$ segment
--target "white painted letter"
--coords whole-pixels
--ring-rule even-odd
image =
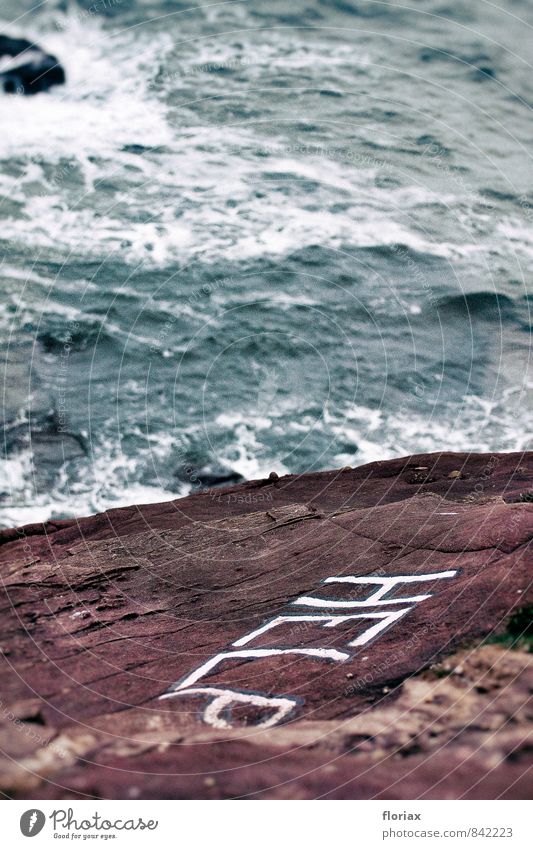
[[[322,659],[328,659],[338,661],[343,661],[349,659],[349,653],[340,651],[336,649],[310,648],[292,648],[288,649],[261,648],[239,651],[223,652],[211,658],[185,678],[182,682],[173,686],[172,691],[176,692],[192,686],[202,677],[212,672],[214,668],[224,660],[243,659],[251,659],[292,654],[299,654]]]
[[[289,697],[268,697],[258,694],[241,692],[228,689],[209,687],[197,687],[184,690],[172,690],[162,695],[160,699],[191,695],[204,695],[212,697],[204,710],[202,718],[207,723],[216,728],[223,729],[229,729],[233,727],[220,713],[229,710],[231,704],[237,703],[250,705],[254,707],[269,709],[274,708],[276,713],[254,726],[258,728],[268,728],[278,724],[287,718],[298,705],[298,699]]]
[[[238,647],[246,645],[257,637],[282,624],[290,624],[298,622],[321,623],[323,628],[332,628],[349,621],[369,618],[383,620],[365,630],[357,639],[348,643],[349,646],[358,646],[366,644],[378,634],[400,618],[413,608],[408,607],[397,611],[387,612],[364,613],[341,615],[285,615],[279,616],[263,625],[251,633],[235,641],[232,645]]]
[[[349,576],[332,577],[325,579],[324,584],[336,583],[365,584],[376,584],[380,587],[366,599],[362,601],[350,601],[302,596],[292,602],[292,605],[302,605],[311,607],[334,608],[357,608],[366,607],[378,604],[395,604],[416,603],[431,597],[431,594],[389,599],[383,597],[397,585],[427,581],[454,577],[457,573],[457,569],[438,573],[408,576],[363,577]]]

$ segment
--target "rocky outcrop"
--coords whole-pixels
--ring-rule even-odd
[[[41,48],[25,39],[0,35],[0,84],[5,93],[31,95],[46,91],[56,85],[65,84],[65,71],[55,56],[46,53]]]
[[[0,566],[3,582],[0,743],[6,757],[0,769],[3,793],[13,797],[298,798],[525,798],[530,796],[533,670],[529,644],[533,523],[533,454],[469,455],[448,453],[417,456],[331,472],[268,479],[201,493],[163,504],[126,508],[75,521],[54,522],[1,532]]]

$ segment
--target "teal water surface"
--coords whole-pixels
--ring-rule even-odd
[[[356,464],[421,451],[458,450],[498,451],[531,449],[531,328],[533,185],[531,162],[531,42],[533,15],[529,2],[450,4],[429,0],[414,4],[318,0],[197,4],[167,2],[47,3],[39,6],[7,0],[1,31],[31,36],[65,63],[68,85],[32,98],[0,96],[5,128],[0,137],[0,175],[3,302],[0,323],[4,375],[0,521],[5,525],[90,513],[121,504],[161,500],[224,481]]]

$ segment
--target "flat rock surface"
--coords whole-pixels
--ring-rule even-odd
[[[508,628],[527,630],[527,611],[532,602],[533,453],[476,455],[445,453],[415,456],[348,469],[258,481],[200,493],[172,502],[116,510],[85,519],[59,521],[0,532],[2,602],[0,720],[1,788],[8,797],[213,798],[526,798],[531,795],[532,663],[525,641],[506,642]]]

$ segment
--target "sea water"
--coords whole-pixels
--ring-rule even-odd
[[[171,499],[206,486],[268,475],[332,468],[425,451],[506,451],[532,448],[531,302],[533,253],[533,174],[531,166],[531,40],[533,8],[526,0],[404,3],[357,0],[259,0],[197,4],[148,0],[40,4],[3,0],[0,31],[33,39],[65,64],[67,85],[33,97],[1,95],[0,173],[2,306],[0,312],[4,425],[0,466],[0,521],[4,526],[91,513],[124,504]]]

